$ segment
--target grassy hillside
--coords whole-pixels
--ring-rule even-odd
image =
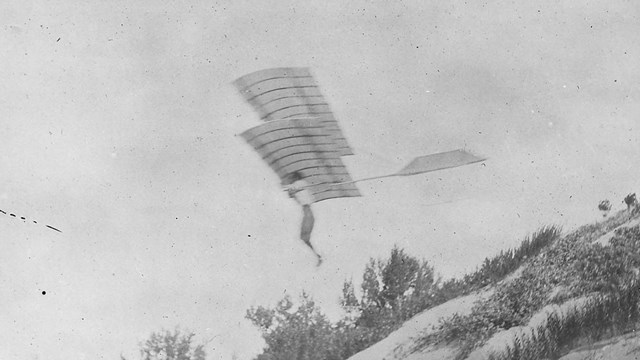
[[[393,248],[388,259],[370,259],[357,289],[353,281],[344,281],[343,294],[340,301],[346,316],[335,322],[330,321],[309,295],[304,293],[297,299],[286,296],[273,308],[260,306],[247,310],[247,316],[261,332],[266,346],[256,359],[303,360],[343,360],[368,348],[386,338],[417,314],[424,313],[426,309],[433,309],[427,315],[428,321],[435,321],[459,308],[460,303],[470,310],[477,297],[476,291],[499,283],[521,265],[558,239],[561,233],[560,228],[549,226],[541,229],[525,239],[518,248],[507,250],[485,261],[475,272],[460,279],[454,279],[443,282],[438,279],[434,269],[426,260],[413,257],[397,246]],[[361,359],[368,359],[367,354]]]
[[[345,316],[336,322],[330,321],[309,295],[303,293],[298,300],[286,296],[273,308],[261,306],[247,310],[247,317],[261,330],[266,346],[256,360],[344,360],[389,360],[394,359],[417,360],[455,360],[462,359],[495,360],[526,359],[557,359],[573,348],[634,331],[640,320],[640,212],[636,206],[635,211],[621,211],[607,219],[581,228],[563,236],[556,226],[544,227],[524,240],[518,248],[507,250],[485,261],[476,271],[461,278],[441,282],[435,275],[435,269],[425,261],[413,257],[396,246],[387,259],[370,259],[357,289],[353,281],[344,281],[341,302]]]
[[[622,211],[604,221],[582,227],[542,248],[537,255],[523,258],[517,263],[523,266],[506,281],[494,282],[477,293],[473,306],[444,313],[436,324],[425,322],[415,328],[415,333],[400,341],[396,339],[394,356],[384,355],[379,358],[414,359],[546,359],[558,358],[573,348],[634,331],[640,320],[639,302],[640,296],[640,230],[638,212]],[[371,358],[373,351],[353,358]],[[417,317],[427,318],[431,309]]]

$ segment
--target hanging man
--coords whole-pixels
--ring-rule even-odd
[[[300,236],[301,240],[314,252],[318,259],[318,267],[322,262],[322,258],[315,250],[310,241],[311,233],[314,226],[314,217],[311,209],[311,205],[314,201],[313,196],[308,189],[309,185],[310,184],[305,181],[300,173],[296,171],[290,174],[287,179],[288,183],[284,185],[284,189],[288,192],[289,196],[297,201],[302,206],[303,212],[303,219],[302,219]]]

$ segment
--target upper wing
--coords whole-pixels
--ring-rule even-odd
[[[321,93],[319,87],[308,68],[273,68],[259,71],[246,75],[236,80],[234,84],[243,96],[254,108],[262,120],[267,121],[296,118],[311,117],[320,119],[336,145],[336,149],[341,156],[353,154],[327,102]]]
[[[258,152],[267,163],[278,175],[284,183],[287,176],[297,170],[310,185],[309,189],[316,202],[332,198],[361,196],[354,183],[335,185],[334,184],[352,181],[346,168],[342,161],[331,131],[327,129],[323,120],[315,118],[305,118],[301,119],[292,118],[271,121],[243,132],[241,136]]]

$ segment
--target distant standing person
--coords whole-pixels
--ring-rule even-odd
[[[318,267],[322,262],[322,258],[316,251],[310,241],[311,233],[313,229],[315,220],[311,209],[311,205],[314,201],[313,196],[309,190],[308,191],[309,184],[305,181],[300,173],[296,171],[290,174],[287,179],[288,183],[283,188],[288,192],[289,197],[293,198],[302,206],[303,212],[303,219],[302,219],[300,236],[301,240],[314,252],[318,259]]]

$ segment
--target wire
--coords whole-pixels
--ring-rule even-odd
[[[27,218],[23,216],[18,217],[17,215],[13,213],[9,213],[1,209],[0,208],[0,213],[14,218],[23,220],[23,222],[27,222]],[[44,226],[52,230],[62,233],[62,231],[58,229],[57,228],[47,224],[44,224]],[[35,220],[30,220],[32,223],[37,224],[39,223]]]

